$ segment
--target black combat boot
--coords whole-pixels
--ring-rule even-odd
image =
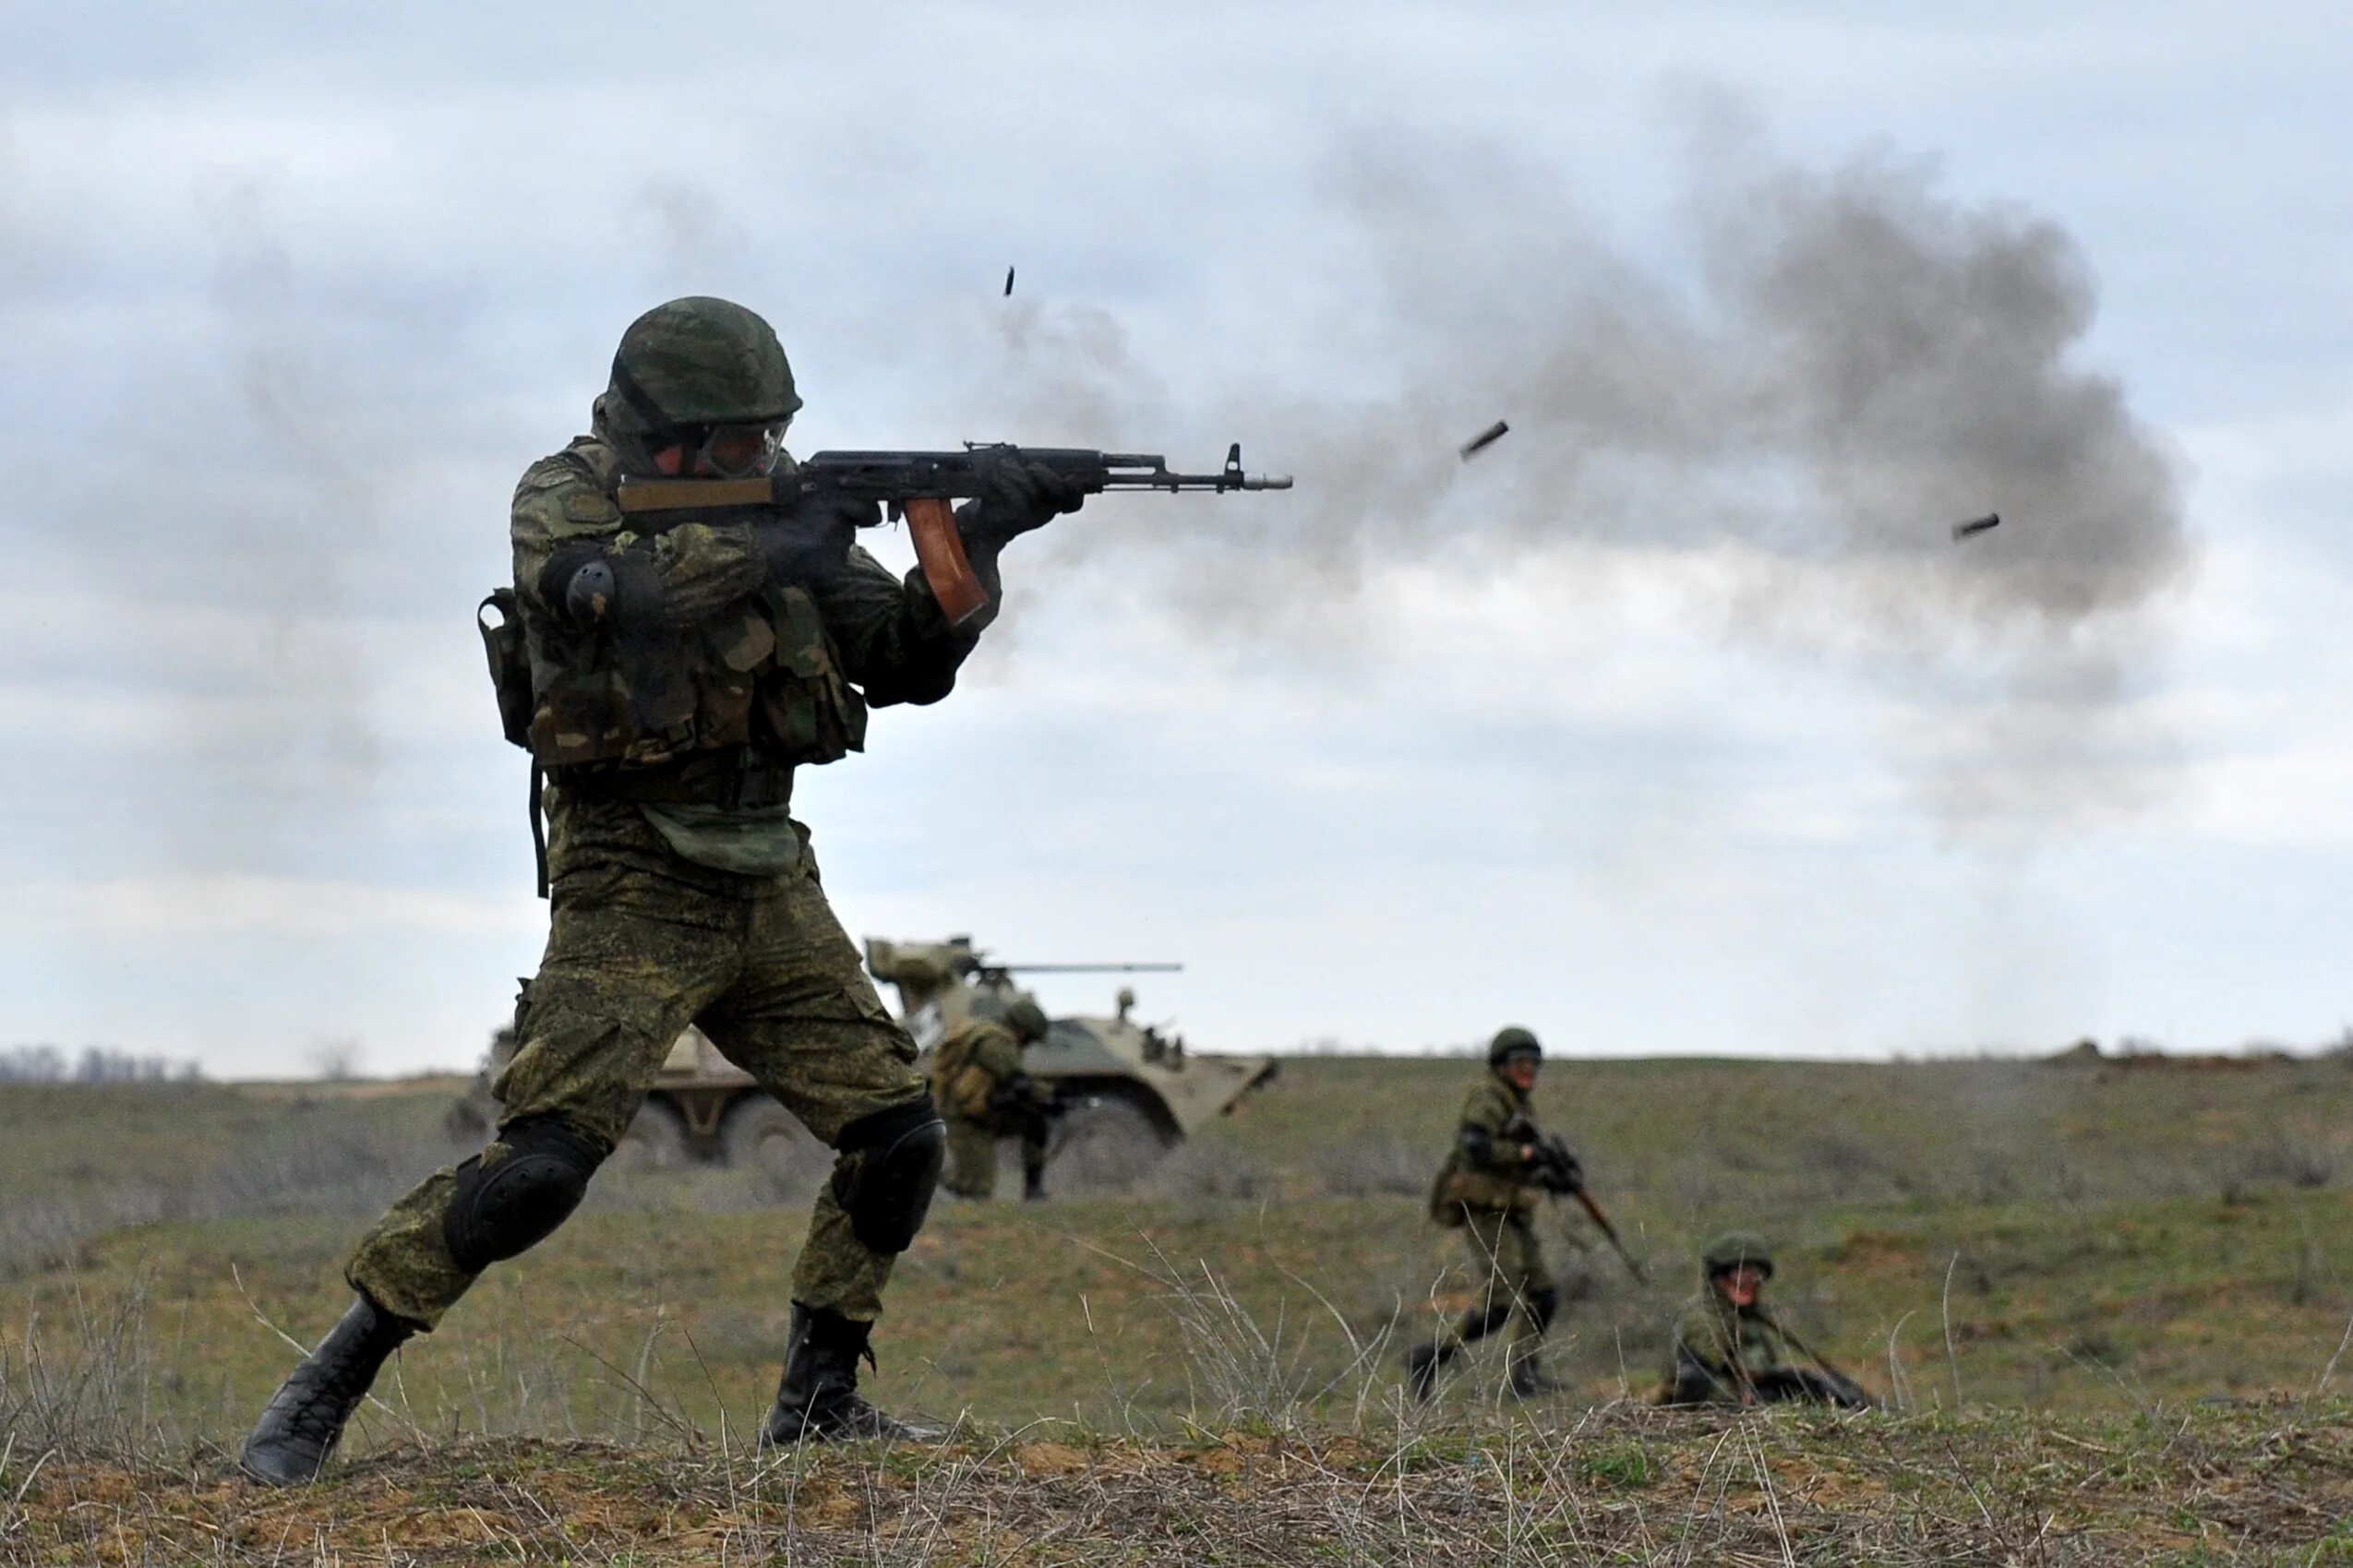
[[[1044,1187],[1042,1167],[1025,1167],[1023,1197],[1025,1202],[1038,1202],[1045,1200],[1047,1195]]]
[[[1522,1348],[1515,1346],[1509,1359],[1508,1389],[1513,1395],[1523,1399],[1558,1392],[1564,1386],[1545,1373],[1542,1364],[1542,1352],[1539,1345],[1532,1343]]]
[[[240,1452],[239,1467],[247,1478],[269,1485],[290,1486],[314,1481],[339,1441],[345,1425],[390,1355],[418,1330],[419,1325],[387,1312],[362,1294],[318,1346],[299,1363],[265,1409]]]
[[[850,1320],[830,1311],[794,1303],[786,1365],[774,1406],[760,1433],[762,1445],[784,1445],[811,1441],[862,1440],[935,1442],[944,1435],[941,1430],[900,1421],[864,1401],[856,1389],[858,1359],[873,1359],[869,1346],[870,1323]]]
[[[1427,1403],[1435,1396],[1438,1374],[1460,1352],[1460,1347],[1456,1341],[1442,1339],[1418,1346],[1409,1352],[1406,1361],[1410,1389],[1417,1402]]]

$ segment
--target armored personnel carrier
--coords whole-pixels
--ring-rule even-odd
[[[1098,1179],[1117,1179],[1139,1170],[1276,1075],[1271,1058],[1189,1055],[1182,1037],[1134,1019],[1134,991],[1122,987],[1113,1014],[1054,1018],[1048,1038],[1024,1053],[1030,1075],[1051,1085],[1067,1108],[1055,1156]],[[625,1167],[660,1170],[699,1162],[750,1167],[786,1182],[822,1171],[830,1157],[786,1109],[723,1056],[699,1029],[680,1035],[613,1160]],[[1013,977],[1017,974],[1169,972],[1181,966],[1163,964],[1009,964],[998,962],[963,935],[930,943],[868,940],[865,957],[871,975],[899,991],[904,1023],[927,1054],[951,1028],[970,1015],[996,1017],[1022,992]],[[517,1047],[511,1028],[495,1035],[485,1067],[446,1119],[453,1139],[486,1137],[498,1114],[487,1083]]]
[[[630,1169],[669,1169],[693,1163],[714,1163],[763,1169],[780,1178],[826,1156],[781,1104],[760,1090],[750,1075],[729,1062],[700,1030],[690,1026],[676,1042],[611,1162]],[[451,1106],[445,1121],[454,1140],[486,1137],[498,1114],[488,1082],[517,1048],[513,1029],[505,1027],[495,1035],[485,1064],[464,1095]]]
[[[1091,1145],[1098,1165],[1115,1146],[1134,1150],[1137,1163],[1174,1146],[1215,1117],[1230,1114],[1246,1095],[1275,1077],[1278,1066],[1270,1058],[1189,1055],[1183,1038],[1134,1019],[1134,992],[1122,987],[1113,1014],[1057,1017],[1046,1039],[1024,1052],[1024,1067],[1030,1076],[1053,1087],[1069,1108],[1064,1136],[1073,1149]],[[995,960],[965,935],[930,943],[868,939],[865,951],[870,974],[899,990],[906,1026],[927,1053],[965,1017],[998,1017],[1022,992],[1014,976],[1037,974],[1170,972],[1181,966],[1165,964],[1018,964]]]

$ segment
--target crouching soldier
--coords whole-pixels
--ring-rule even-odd
[[[1023,1050],[1046,1037],[1050,1023],[1036,1000],[1023,995],[1008,1007],[1002,1022],[973,1017],[951,1032],[940,1044],[931,1066],[933,1091],[946,1124],[948,1171],[943,1184],[952,1194],[983,1200],[993,1197],[997,1176],[997,1142],[1002,1137],[1020,1139],[1026,1201],[1042,1200],[1050,1119],[1062,1109],[1052,1094],[1023,1071]]]
[[[1471,1305],[1457,1329],[1411,1351],[1406,1360],[1410,1384],[1417,1400],[1432,1398],[1439,1373],[1469,1346],[1519,1320],[1507,1359],[1509,1390],[1522,1398],[1557,1388],[1541,1368],[1541,1343],[1558,1308],[1559,1292],[1545,1264],[1533,1223],[1539,1195],[1575,1184],[1577,1172],[1558,1167],[1562,1155],[1543,1148],[1530,1106],[1542,1062],[1542,1047],[1533,1033],[1517,1026],[1500,1030],[1487,1050],[1488,1071],[1466,1096],[1453,1148],[1433,1188],[1429,1212],[1435,1224],[1465,1229],[1478,1284]]]
[[[1789,1352],[1795,1343],[1761,1304],[1761,1292],[1775,1268],[1765,1243],[1753,1235],[1735,1232],[1717,1238],[1702,1257],[1703,1289],[1684,1309],[1675,1324],[1670,1368],[1658,1403],[1672,1406],[1716,1404],[1747,1406],[1783,1401],[1809,1401],[1861,1409],[1873,1404],[1862,1387],[1826,1366],[1807,1367],[1793,1363]]]

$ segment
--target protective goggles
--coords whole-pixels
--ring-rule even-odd
[[[783,453],[785,435],[789,423],[788,419],[763,425],[721,425],[706,427],[699,444],[693,447],[692,472],[708,473],[724,478],[739,479],[768,475],[774,471]]]

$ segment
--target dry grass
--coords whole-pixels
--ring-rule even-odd
[[[835,1449],[771,1457],[701,1445],[668,1451],[528,1440],[396,1449],[341,1470],[330,1483],[293,1493],[259,1491],[231,1478],[225,1454],[202,1448],[167,1465],[18,1451],[0,1460],[0,1552],[11,1561],[66,1563],[431,1563],[536,1560],[609,1565],[758,1562],[1108,1564],[1142,1562],[1817,1564],[2259,1562],[2345,1561],[2353,1545],[2340,1525],[2353,1502],[2353,1454],[2339,1410],[2281,1406],[2201,1411],[2100,1426],[2023,1420],[1672,1415],[1619,1405],[1560,1426],[1511,1421],[1408,1436],[1223,1430],[1157,1444],[1063,1430],[965,1431],[940,1449]]]

